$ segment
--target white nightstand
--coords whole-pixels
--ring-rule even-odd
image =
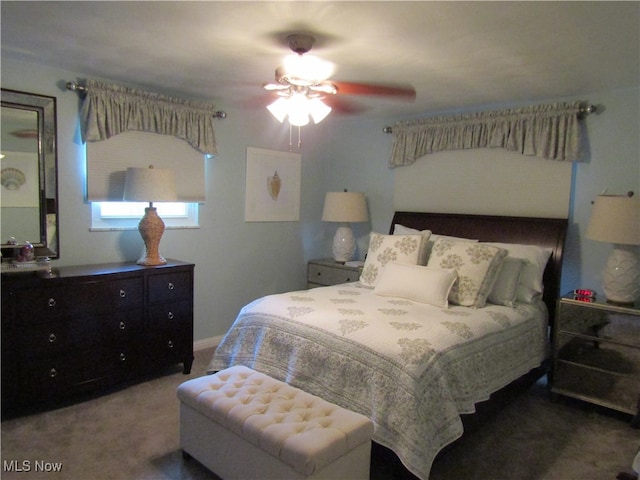
[[[316,259],[308,261],[308,273],[307,277],[308,283],[308,288],[333,285],[358,281],[363,267],[349,266],[335,262],[333,258],[326,258],[324,259]]]

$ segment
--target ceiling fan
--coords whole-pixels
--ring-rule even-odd
[[[350,113],[358,111],[357,107],[345,101],[338,101],[335,96],[346,95],[381,96],[413,101],[417,93],[413,87],[373,84],[367,84],[329,80],[334,70],[333,64],[308,54],[316,40],[313,36],[306,34],[292,34],[287,37],[288,46],[294,54],[286,58],[284,64],[275,70],[275,83],[265,83],[262,88],[277,95],[278,99],[266,108],[281,122],[288,116],[290,124],[301,126],[306,125],[311,117],[318,124],[333,108],[342,113]]]

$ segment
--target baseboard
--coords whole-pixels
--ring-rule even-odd
[[[204,339],[194,341],[194,351],[205,350],[203,349],[213,348],[217,347],[221,341],[223,337],[223,335],[219,336],[211,337]]]

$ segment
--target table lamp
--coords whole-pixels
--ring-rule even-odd
[[[640,296],[640,262],[636,251],[640,241],[640,198],[634,197],[631,191],[628,195],[600,195],[596,197],[591,216],[586,232],[586,237],[593,240],[614,244],[614,249],[609,257],[603,273],[603,287],[607,300],[614,303],[634,303]]]
[[[145,252],[136,264],[147,266],[154,266],[168,263],[159,253],[159,243],[165,229],[165,224],[158,215],[155,207],[153,207],[153,202],[167,202],[176,201],[177,197],[174,171],[169,169],[156,169],[151,165],[147,168],[127,168],[123,200],[134,202],[149,202],[149,207],[145,208],[145,214],[139,223],[138,228],[145,245]]]
[[[336,222],[340,223],[336,231],[333,242],[332,251],[335,261],[339,263],[344,263],[351,260],[355,251],[356,243],[352,230],[349,223],[354,222],[364,222],[368,221],[368,215],[365,197],[364,193],[358,192],[349,192],[345,190],[344,192],[327,192],[325,199],[322,220],[328,222]]]

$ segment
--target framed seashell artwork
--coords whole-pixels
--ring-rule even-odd
[[[277,151],[247,146],[246,175],[245,221],[250,222],[298,221],[300,209],[301,155],[297,153]]]

